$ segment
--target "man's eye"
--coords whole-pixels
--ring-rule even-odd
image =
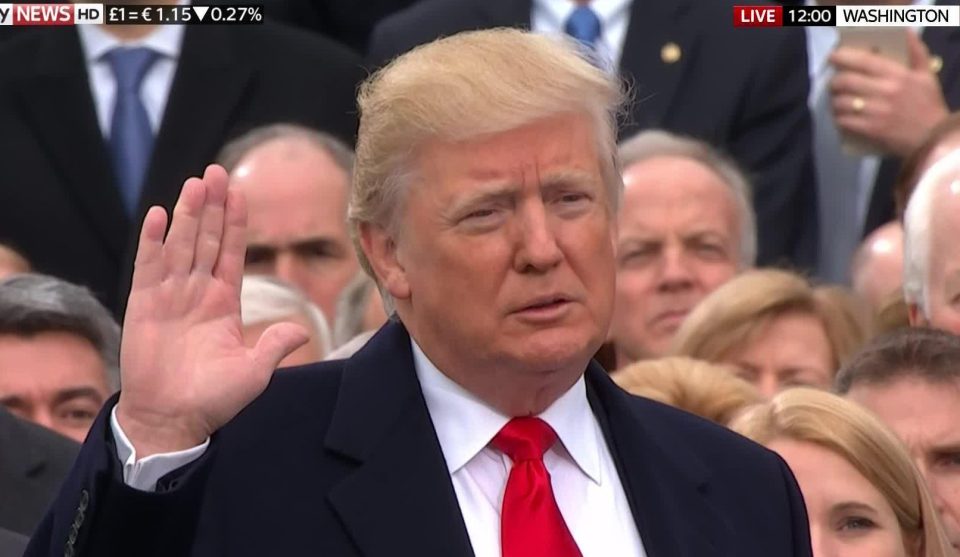
[[[566,193],[560,196],[560,201],[564,203],[574,203],[585,200],[587,199],[587,195],[583,193],[573,192],[569,192],[571,193]]]
[[[59,413],[60,420],[64,423],[74,425],[88,425],[95,419],[97,411],[96,409],[84,407],[67,407],[60,410]]]
[[[247,266],[256,265],[263,265],[270,264],[274,258],[274,253],[272,250],[261,248],[252,247],[247,250],[245,258],[245,263]]]
[[[481,218],[493,215],[493,210],[487,209],[481,210],[475,211],[466,216],[469,218]]]
[[[312,259],[323,258],[332,256],[331,250],[325,244],[318,243],[314,244],[308,244],[300,246],[296,246],[294,250],[297,256],[306,259]]]

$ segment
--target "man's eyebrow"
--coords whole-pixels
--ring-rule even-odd
[[[591,184],[596,182],[596,175],[590,172],[576,169],[566,169],[562,170],[554,171],[545,174],[540,177],[541,183],[541,190],[555,188],[559,186],[577,184]]]
[[[60,404],[77,398],[90,398],[102,405],[103,399],[100,393],[92,387],[77,387],[75,388],[70,388],[59,391],[55,396],[53,401],[54,405]]]
[[[455,201],[450,207],[454,212],[472,206],[485,203],[502,201],[510,199],[515,196],[520,187],[512,181],[498,181],[494,182],[483,183],[476,186],[477,190],[466,195],[461,199]]]
[[[8,395],[0,398],[0,405],[5,406],[22,405],[26,404],[23,398],[17,395]]]

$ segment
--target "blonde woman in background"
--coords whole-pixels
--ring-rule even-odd
[[[830,387],[836,372],[872,335],[873,325],[869,310],[850,294],[839,287],[813,287],[805,278],[787,271],[766,269],[748,271],[726,283],[703,300],[686,319],[675,338],[673,354],[736,366],[738,375],[756,386],[764,397],[769,398],[784,388],[794,386]]]
[[[809,389],[790,389],[779,394],[769,402],[749,409],[731,424],[732,429],[773,450],[786,460],[798,482],[807,507],[814,557],[951,557],[953,552],[938,521],[936,510],[922,479],[900,442],[870,413],[853,403],[830,393]]]
[[[627,366],[613,373],[611,377],[618,385],[632,394],[649,398],[673,406],[723,425],[727,424],[748,406],[762,401],[762,397],[752,385],[735,376],[736,369],[686,357],[669,357],[652,360],[645,360]]]

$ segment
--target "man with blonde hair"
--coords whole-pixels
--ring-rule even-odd
[[[296,324],[273,324],[250,350],[238,340],[238,294],[244,244],[243,197],[227,189],[225,172],[217,166],[186,183],[165,241],[165,213],[153,208],[144,225],[122,347],[124,391],[102,416],[57,504],[33,541],[27,555],[156,555],[519,556],[809,556],[810,551],[803,505],[790,471],[773,454],[721,428],[665,406],[626,395],[590,359],[605,338],[613,304],[615,220],[621,185],[614,141],[614,117],[622,97],[619,85],[564,43],[511,29],[455,35],[410,52],[367,81],[359,94],[361,118],[350,218],[360,259],[397,315],[351,359],[324,363],[270,377],[277,362],[306,339]]]

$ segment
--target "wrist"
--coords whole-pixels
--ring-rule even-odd
[[[137,453],[135,457],[139,460],[157,454],[175,452],[192,448],[202,444],[209,436],[203,429],[166,416],[156,416],[131,411],[124,405],[121,397],[116,410],[117,421],[124,434]]]

